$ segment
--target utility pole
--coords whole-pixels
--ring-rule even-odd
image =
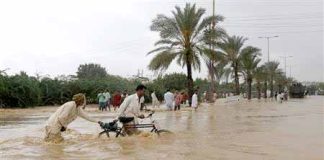
[[[263,36],[257,37],[263,39],[267,39],[268,51],[268,57],[267,62],[270,62],[270,38],[275,38],[280,36],[276,35],[277,36]],[[264,94],[264,98],[267,98],[267,79],[264,84],[265,89]],[[271,82],[272,81],[272,77],[270,77]],[[272,97],[272,95],[270,92],[270,97]],[[268,72],[267,68],[266,71],[267,72]]]
[[[294,56],[279,56],[284,59],[285,75],[286,78],[287,76],[287,69],[286,62],[287,58],[291,58]]]
[[[215,0],[213,0],[213,16],[215,16]]]
[[[211,85],[209,98],[210,102],[214,102],[214,98],[215,86],[215,71],[213,65],[214,67],[214,60],[211,61],[212,68],[211,81]],[[211,32],[210,39],[211,37],[210,48],[213,55],[214,48],[213,44],[211,43],[213,43],[213,39],[215,34],[214,35],[215,31],[215,23],[216,25],[215,18],[215,0],[213,0],[213,14],[212,12],[213,18],[211,26]]]
[[[270,56],[269,58],[270,54],[270,39],[272,38],[276,38],[280,36],[277,35],[275,36],[263,36],[257,37],[262,39],[264,39],[262,38],[267,39],[268,53],[268,63],[270,60]]]

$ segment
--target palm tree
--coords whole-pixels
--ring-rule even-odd
[[[278,90],[276,91],[281,92],[283,91],[285,86],[286,86],[288,82],[286,77],[284,73],[281,69],[278,69],[274,78],[275,82],[275,83],[277,86]]]
[[[218,46],[220,46],[220,50],[224,55],[227,62],[229,62],[233,70],[234,75],[235,89],[235,94],[238,95],[240,94],[239,78],[240,64],[242,56],[242,53],[249,49],[250,48],[249,46],[244,48],[243,47],[244,43],[247,39],[243,37],[239,36],[227,36],[227,38],[223,40],[225,41]]]
[[[263,66],[259,66],[261,67],[257,67],[254,73],[254,78],[256,82],[257,98],[260,99],[261,99],[261,82],[265,80],[266,79],[265,76],[266,78],[265,67]]]
[[[229,75],[231,71],[229,70],[231,69],[226,67],[227,63],[223,60],[215,64],[215,79],[217,84],[220,84],[221,80],[225,79],[226,81],[226,76],[230,77],[229,76],[228,74],[227,76],[227,72],[230,72],[228,73]]]
[[[220,78],[224,72],[224,68],[226,64],[224,61],[223,54],[220,53],[214,50],[205,50],[205,54],[204,59],[206,66],[208,70],[208,75],[210,79],[210,84],[207,99],[210,102],[214,102],[213,95],[213,94],[215,91],[215,84],[219,82]]]
[[[229,78],[232,77],[233,70],[231,69],[233,68],[224,68],[224,72],[222,77],[220,77],[225,79],[225,83],[228,84]]]
[[[208,70],[208,74],[210,78],[210,85],[208,93],[207,100],[210,102],[214,102],[213,95],[215,91],[215,83],[216,65],[222,62],[223,60],[222,54],[216,51],[215,48],[217,48],[222,39],[226,36],[226,31],[221,27],[217,25],[219,22],[223,21],[224,17],[217,15],[212,23],[204,32],[203,39],[202,38],[203,44],[203,46],[202,46],[204,54],[205,54],[204,59]]]
[[[274,61],[270,61],[270,62],[265,63],[265,65],[267,69],[267,73],[269,78],[268,81],[269,79],[270,94],[270,98],[272,98],[274,94],[273,93],[274,88],[273,84],[275,75],[279,72],[278,71],[279,62]]]
[[[178,64],[187,68],[187,84],[189,95],[191,97],[193,92],[193,87],[192,70],[196,69],[200,70],[200,58],[203,53],[202,49],[200,46],[204,32],[204,29],[213,21],[215,17],[207,17],[203,19],[202,17],[205,13],[205,9],[199,8],[197,9],[195,5],[192,5],[187,3],[184,9],[180,9],[180,7],[176,6],[174,11],[172,11],[172,16],[170,17],[160,14],[152,21],[151,30],[154,31],[159,32],[161,39],[154,44],[158,47],[147,54],[149,54],[157,52],[153,59],[151,61],[148,67],[148,69],[162,72],[166,70],[174,59]],[[189,99],[189,103],[191,103],[191,98]]]
[[[246,47],[243,51],[242,49],[241,63],[242,71],[245,76],[247,84],[248,96],[249,101],[251,98],[252,83],[254,74],[258,65],[261,60],[261,59],[257,57],[262,54],[260,54],[260,49],[253,47],[249,46],[251,47]]]

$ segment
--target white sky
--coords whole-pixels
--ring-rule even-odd
[[[53,77],[62,74],[75,74],[79,64],[92,62],[98,63],[107,68],[108,73],[129,77],[136,74],[138,69],[144,69],[145,76],[154,74],[146,69],[152,56],[146,56],[147,52],[154,48],[153,44],[158,38],[158,34],[149,30],[152,19],[159,13],[170,15],[175,5],[184,6],[185,2],[195,3],[200,7],[206,8],[208,14],[212,14],[212,0],[125,0],[118,1],[106,0],[57,0],[53,1],[43,0],[0,0],[0,70],[10,68],[6,73],[13,74],[22,70],[33,76],[37,72],[43,75],[49,74]],[[323,30],[323,0],[216,0],[216,13],[226,17],[223,25],[230,35],[241,35],[249,38],[248,44],[261,48],[263,52],[263,60],[267,59],[267,44],[265,39],[259,39],[258,36],[268,36],[279,35],[279,38],[270,40],[270,58],[281,62],[281,68],[284,68],[283,59],[279,56],[290,55],[294,57],[287,59],[287,75],[289,75],[291,66],[291,75],[301,81],[324,81]],[[201,72],[195,71],[193,76],[204,78],[208,75],[204,65]],[[182,69],[173,63],[168,72],[186,72]]]

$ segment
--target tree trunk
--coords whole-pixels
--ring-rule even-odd
[[[258,99],[261,99],[261,86],[259,85],[261,85],[259,81],[258,80],[256,87],[257,91],[257,95]]]
[[[278,91],[281,92],[283,91],[283,85],[279,84],[278,85]]]
[[[270,98],[272,98],[274,94],[273,93],[274,88],[273,85],[273,80],[274,79],[270,78]]]
[[[211,80],[208,92],[207,99],[208,102],[213,103],[214,101],[214,96],[213,96],[214,94],[215,82],[214,69],[212,68],[211,67],[209,72]],[[212,63],[212,61],[210,62]],[[214,64],[210,64],[212,65]]]
[[[236,63],[234,67],[233,65],[234,72],[234,76],[235,86],[235,95],[239,95],[240,93],[239,79],[238,72],[237,64]]]
[[[264,84],[264,98],[267,98],[267,81],[265,81]]]
[[[248,100],[251,100],[251,96],[252,84],[252,78],[250,77],[247,78],[247,84],[248,82],[247,86],[248,84]]]
[[[191,105],[192,97],[194,90],[193,91],[193,86],[192,71],[192,67],[190,62],[188,58],[187,58],[186,62],[187,70],[187,82],[188,92],[189,97],[188,99],[190,107]],[[189,57],[188,55],[187,57]]]

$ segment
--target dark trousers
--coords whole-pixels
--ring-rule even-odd
[[[177,111],[175,110],[180,110],[180,103],[179,105],[175,105],[174,110]]]
[[[111,110],[110,105],[110,101],[109,99],[106,103],[106,109],[105,107],[106,111],[108,106],[109,112]]]

